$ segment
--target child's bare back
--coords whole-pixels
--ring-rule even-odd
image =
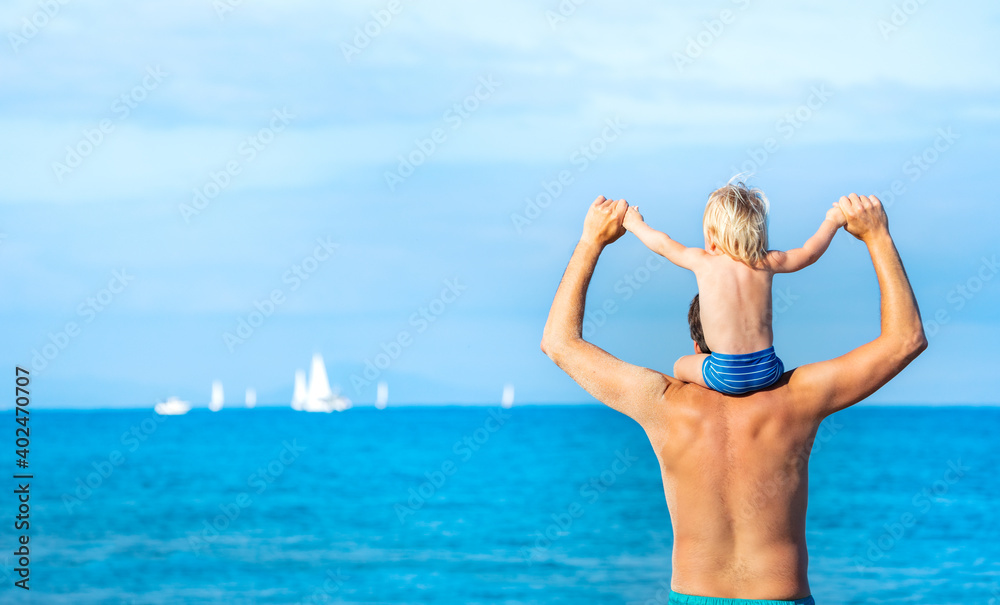
[[[707,252],[692,269],[695,273],[700,295],[701,315],[706,342],[712,351],[739,354],[751,353],[768,348],[773,345],[773,333],[771,319],[772,302],[771,297],[773,272],[763,268],[753,268],[720,252]]]
[[[649,247],[677,265],[694,272],[698,283],[703,331],[709,351],[702,351],[697,344],[695,354],[681,357],[674,366],[674,374],[678,379],[699,384],[732,395],[743,394],[766,388],[778,380],[785,369],[773,349],[772,306],[772,283],[774,273],[785,273],[797,271],[815,262],[825,252],[837,230],[846,224],[846,219],[838,207],[831,208],[817,233],[801,248],[788,251],[768,251],[767,246],[767,225],[768,203],[761,191],[737,182],[717,190],[710,196],[704,219],[705,248],[688,248],[646,225],[636,206],[628,208],[623,225]]]

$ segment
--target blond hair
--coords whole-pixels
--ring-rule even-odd
[[[769,203],[763,192],[757,188],[750,188],[743,181],[731,182],[727,185],[714,191],[710,196],[706,207],[703,222],[705,231],[722,252],[753,267],[761,265],[765,260],[768,249],[768,219]]]

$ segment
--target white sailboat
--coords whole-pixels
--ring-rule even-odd
[[[211,399],[209,405],[209,409],[214,412],[221,410],[224,404],[223,386],[220,381],[217,380],[212,382],[212,390]]]
[[[351,407],[350,400],[331,389],[322,357],[319,353],[313,355],[311,366],[304,410],[308,412],[322,412],[343,411]]]
[[[165,402],[156,403],[154,407],[155,413],[159,415],[182,415],[187,413],[190,409],[190,403],[173,396],[168,398]]]
[[[377,384],[377,395],[375,405],[376,408],[381,410],[386,408],[388,400],[388,386],[386,382],[382,381]]]
[[[254,408],[256,404],[257,400],[256,392],[254,388],[250,387],[246,389],[245,400],[245,404],[247,408]]]
[[[501,402],[501,406],[504,408],[508,408],[512,407],[514,400],[514,386],[508,383],[504,387]]]
[[[306,375],[304,371],[300,370],[296,370],[295,377],[293,397],[291,403],[292,410],[300,411],[304,410],[306,405],[307,397]]]

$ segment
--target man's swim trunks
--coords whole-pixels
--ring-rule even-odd
[[[686,595],[679,593],[671,592],[668,605],[816,605],[812,596],[796,600],[758,600],[736,599],[705,597]]]
[[[760,352],[748,354],[725,354],[713,353],[704,361],[702,371],[704,381],[709,388],[728,395],[741,395],[766,388],[774,384],[784,373],[783,363],[776,355],[773,346]]]

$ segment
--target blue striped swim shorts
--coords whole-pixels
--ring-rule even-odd
[[[741,395],[766,388],[774,384],[784,373],[783,363],[776,355],[773,346],[765,350],[749,354],[725,354],[713,353],[704,361],[702,369],[703,379],[709,388],[728,395]]]

